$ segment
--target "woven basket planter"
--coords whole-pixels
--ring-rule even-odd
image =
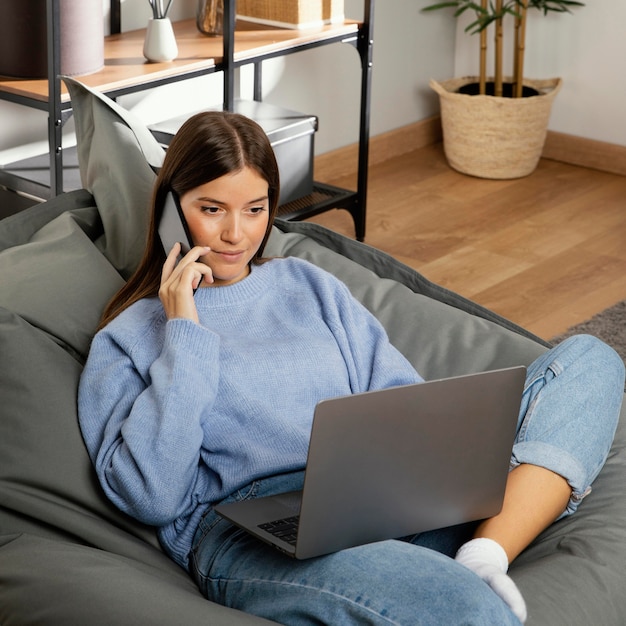
[[[478,77],[467,77],[440,82],[430,80],[430,87],[439,95],[444,142],[444,150],[449,164],[457,171],[477,177],[493,179],[511,179],[527,176],[535,170],[544,146],[552,103],[561,86],[561,79],[533,80],[524,80],[524,85],[536,89],[540,95],[520,98],[510,98],[456,93],[462,86],[478,82]]]

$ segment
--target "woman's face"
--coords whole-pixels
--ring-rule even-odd
[[[264,178],[253,169],[246,167],[241,170],[221,177],[191,190],[181,196],[180,201],[193,241],[195,245],[208,246],[212,250],[199,259],[212,269],[214,280],[213,286],[222,286],[232,284],[245,278],[250,272],[249,263],[260,247],[268,227],[269,211],[268,184]]]

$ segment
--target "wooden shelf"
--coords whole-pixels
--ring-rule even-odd
[[[179,52],[178,57],[171,62],[157,63],[148,62],[143,56],[144,28],[106,37],[104,51],[105,63],[101,71],[77,77],[84,84],[103,93],[146,89],[151,83],[167,82],[186,79],[193,75],[218,71],[223,60],[223,39],[219,37],[207,37],[198,32],[194,20],[184,20],[173,24]],[[287,54],[309,47],[326,44],[333,40],[342,41],[354,41],[358,34],[359,22],[352,21],[304,30],[294,30],[265,26],[239,19],[235,33],[234,63],[240,65],[275,56]],[[22,98],[43,103],[48,103],[48,79],[29,80],[0,77],[0,91]],[[69,104],[69,95],[62,84],[61,102]]]

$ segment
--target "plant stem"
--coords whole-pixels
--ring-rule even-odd
[[[520,15],[516,20],[515,63],[515,69],[514,76],[515,86],[514,97],[518,98],[522,97],[523,89],[524,55],[525,57],[525,42],[528,0],[521,0],[521,4],[519,8]]]
[[[479,95],[486,95],[486,85],[487,63],[487,32],[484,28],[480,33],[480,54],[479,77]],[[481,0],[481,9],[486,13],[488,6],[488,0]]]
[[[496,19],[495,26],[495,64],[494,95],[501,97],[503,92],[502,83],[503,85],[503,27],[502,8],[503,0],[496,0],[495,6],[496,8],[496,13],[500,16]]]

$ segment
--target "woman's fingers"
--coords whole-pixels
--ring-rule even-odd
[[[207,247],[196,246],[178,262],[181,248],[177,242],[173,247],[167,257],[163,267],[159,297],[164,307],[168,319],[179,317],[192,319],[197,322],[198,318],[197,311],[193,297],[195,290],[199,287],[203,280],[208,284],[213,283],[213,275],[210,267],[199,260],[204,255],[211,249]]]
[[[167,280],[172,273],[177,264],[181,251],[182,246],[177,241],[167,255],[167,257],[162,269],[162,275],[161,284]]]

